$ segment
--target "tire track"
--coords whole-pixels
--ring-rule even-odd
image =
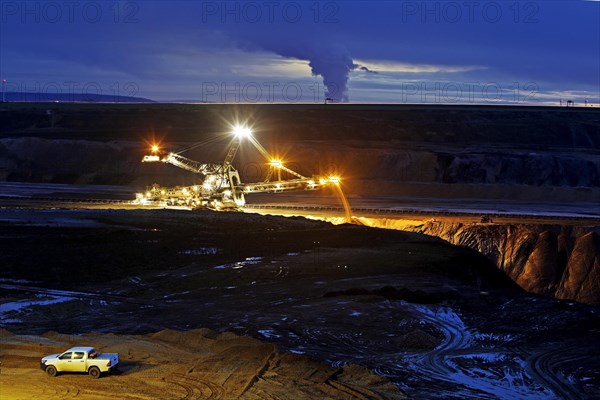
[[[114,295],[101,293],[69,291],[51,289],[26,285],[6,284],[0,284],[0,289],[9,290],[13,290],[47,295],[59,297],[66,297],[76,299],[86,299],[109,300],[126,303],[146,305],[154,305],[159,302],[156,300],[147,300],[136,298]]]
[[[423,320],[440,330],[444,336],[443,342],[432,351],[421,355],[415,355],[407,358],[416,370],[435,386],[442,382],[448,385],[440,387],[441,397],[484,399],[550,399],[555,398],[552,392],[555,388],[560,394],[563,390],[567,395],[567,399],[581,399],[581,394],[573,390],[566,380],[554,382],[558,379],[552,369],[549,360],[543,357],[538,360],[519,365],[517,372],[507,367],[494,371],[488,368],[483,368],[488,374],[483,376],[478,375],[478,363],[474,367],[469,364],[461,366],[464,361],[485,360],[490,354],[478,349],[471,349],[471,334],[467,328],[453,311],[443,307],[435,311],[423,306],[413,306],[416,312],[420,314]],[[491,354],[513,360],[523,353],[497,347]],[[539,391],[526,382],[530,380],[542,385],[545,390]],[[527,373],[529,364],[534,366],[529,380],[523,377],[523,372]],[[457,390],[457,384],[466,389],[468,390]],[[488,367],[486,363],[482,361],[481,365]],[[502,365],[506,361],[498,361]],[[564,362],[569,363],[568,357]],[[558,353],[558,357],[564,356]]]
[[[548,350],[535,353],[527,359],[527,371],[540,382],[542,382],[557,395],[564,399],[580,399],[585,398],[585,394],[578,390],[576,386],[567,380],[567,379],[561,371],[567,366],[587,358],[587,357],[578,353],[580,349],[575,346],[569,346],[559,348],[561,349],[552,348]]]
[[[224,392],[223,388],[211,382],[198,378],[176,373],[174,373],[167,376],[164,380],[166,382],[174,384],[183,388],[187,394],[180,400],[207,399],[222,399]]]
[[[55,381],[50,384],[44,382],[45,384],[38,385],[41,387],[41,391],[45,398],[50,399],[70,399],[77,398],[80,394],[80,390],[76,385],[66,384],[62,382],[57,385]],[[62,376],[58,375],[57,377],[51,377],[47,376],[44,371],[47,379],[60,380]],[[46,393],[50,394],[46,398]]]

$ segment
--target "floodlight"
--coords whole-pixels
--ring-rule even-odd
[[[238,138],[246,138],[250,137],[252,133],[251,129],[246,127],[240,126],[239,125],[234,127],[233,132]]]

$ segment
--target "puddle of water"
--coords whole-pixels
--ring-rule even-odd
[[[214,247],[200,247],[198,248],[181,251],[177,254],[192,255],[215,255],[221,252],[221,249]]]
[[[0,283],[4,283],[21,284],[30,284],[34,282],[32,281],[31,281],[23,279],[16,279],[4,278],[0,278]]]
[[[282,336],[276,333],[271,329],[264,329],[262,330],[258,330],[259,333],[263,336],[268,339],[278,339]]]
[[[226,264],[213,267],[213,269],[225,269],[229,268],[236,269],[240,269],[249,265],[256,265],[261,263],[263,259],[263,257],[255,256],[257,257],[248,257],[243,260],[245,261],[234,262],[236,263],[230,264]]]
[[[75,299],[71,297],[55,296],[45,297],[38,300],[23,300],[1,304],[0,307],[0,325],[13,322],[21,322],[17,319],[13,318],[8,318],[5,314],[26,314],[29,307],[36,306],[45,306],[73,300]]]

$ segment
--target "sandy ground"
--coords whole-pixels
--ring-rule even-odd
[[[394,385],[358,366],[332,367],[292,353],[279,352],[274,345],[231,333],[218,334],[208,329],[198,329],[185,332],[168,330],[146,335],[110,335],[100,334],[66,335],[48,333],[42,336],[14,335],[5,330],[1,331],[0,366],[0,395],[1,399],[67,399],[71,398],[90,399],[277,399],[399,399],[406,398]],[[82,374],[60,374],[52,379],[38,368],[40,356],[64,351],[67,347],[84,344],[94,346],[102,352],[118,352],[121,357],[119,371],[96,380]]]

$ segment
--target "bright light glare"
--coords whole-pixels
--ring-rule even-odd
[[[331,183],[338,184],[340,183],[340,178],[336,176],[332,176],[328,178]]]
[[[282,162],[279,160],[271,160],[270,163],[270,165],[276,167],[280,167],[282,166]]]
[[[158,152],[160,148],[159,147],[158,145],[152,145],[151,147],[151,151],[154,153]]]
[[[235,126],[233,130],[233,132],[237,137],[241,138],[245,138],[250,137],[252,133],[251,129],[246,127],[240,126]]]
[[[243,207],[245,205],[245,201],[243,197],[242,197],[235,199],[235,202],[238,207]]]

